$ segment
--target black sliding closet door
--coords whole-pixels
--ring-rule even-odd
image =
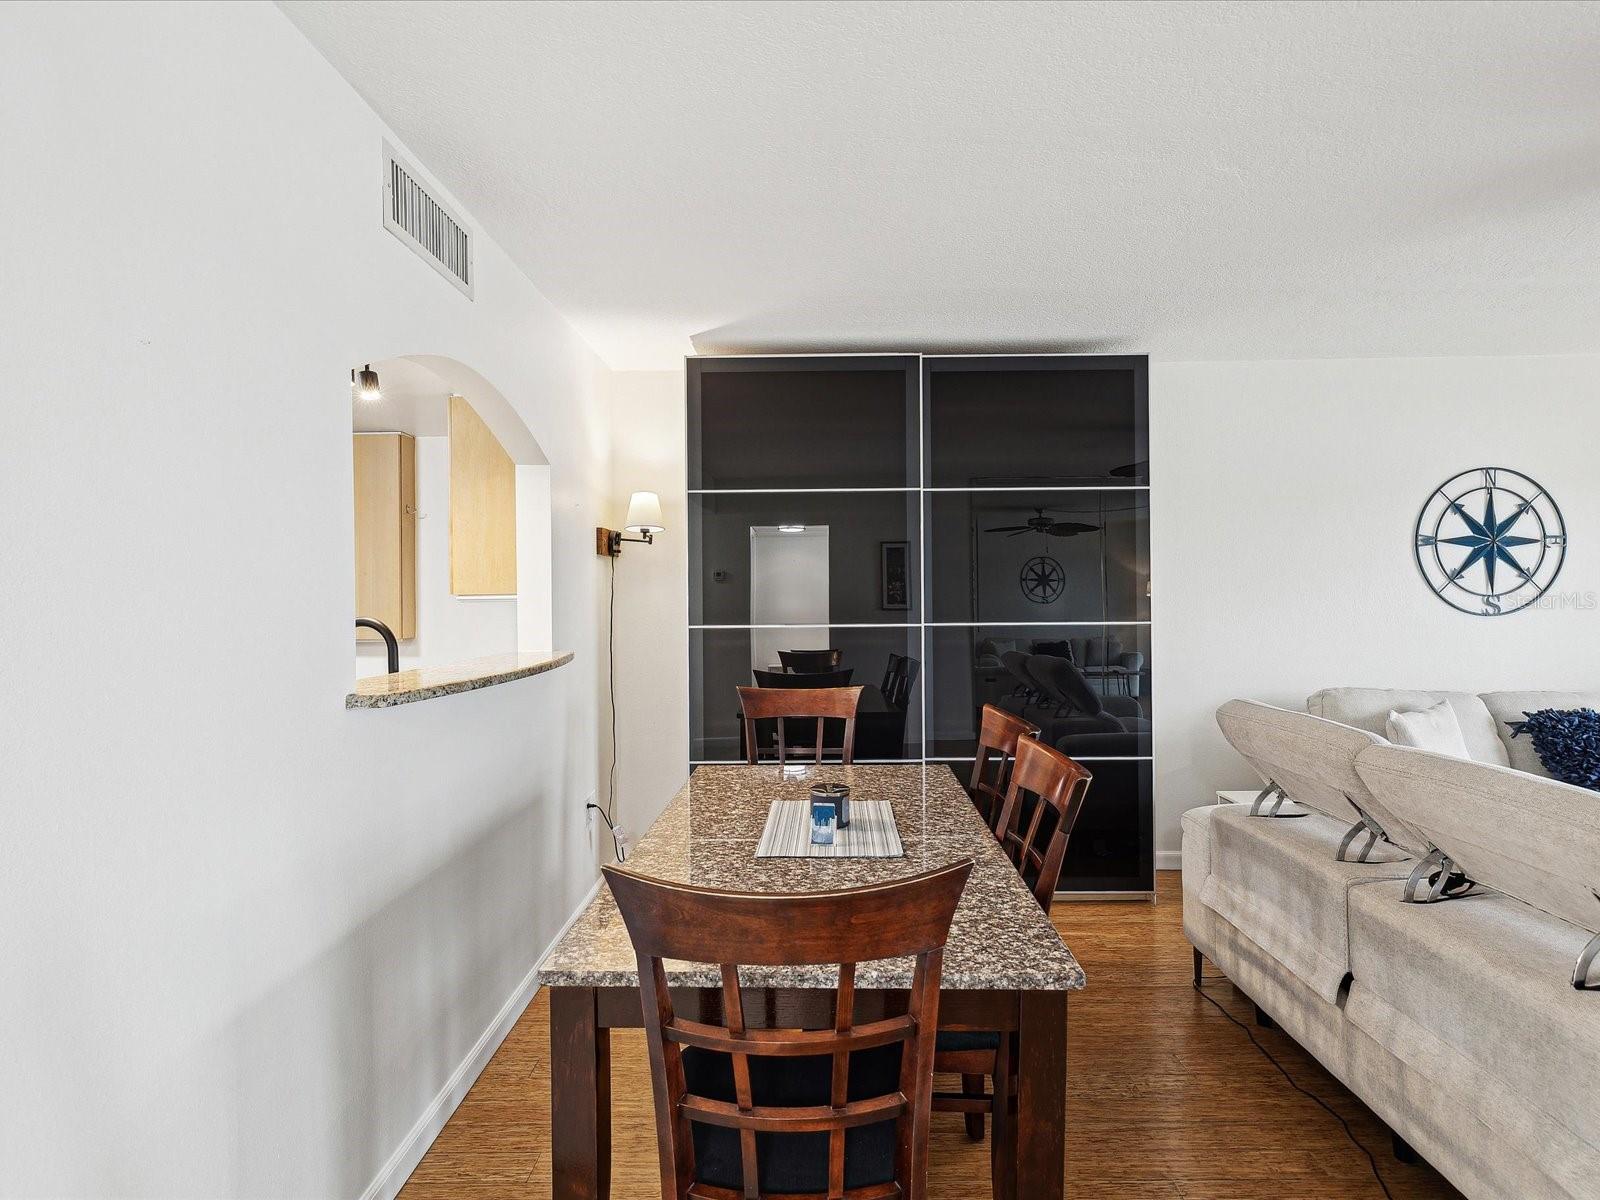
[[[688,435],[691,763],[739,761],[743,755],[734,688],[779,665],[782,650],[836,648],[854,683],[866,684],[857,760],[946,761],[964,778],[974,752],[978,713],[985,702],[1025,703],[1000,658],[1008,650],[1070,658],[1102,710],[1093,719],[1034,701],[1030,713],[1049,740],[1088,765],[1096,777],[1071,845],[1062,891],[1149,891],[1153,886],[1147,360],[1133,356],[839,356],[690,358],[688,365]],[[916,682],[898,695],[882,690],[891,656],[912,660]]]
[[[1150,626],[1148,409],[1146,361],[1142,356],[960,356],[923,359],[924,558],[926,565],[927,757],[949,760],[960,774],[970,769],[981,707],[990,702],[1021,711],[1041,727],[1041,737],[1087,765],[1095,779],[1073,836],[1060,887],[1065,892],[1143,892],[1153,889],[1152,708]],[[1100,711],[1093,716],[1024,695],[1003,657],[1012,652],[1069,658]]]

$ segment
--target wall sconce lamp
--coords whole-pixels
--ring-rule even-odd
[[[368,362],[360,371],[352,369],[351,374],[352,388],[358,400],[368,402],[375,402],[382,399],[378,375]]]
[[[659,496],[655,492],[641,491],[632,493],[625,520],[625,531],[642,535],[637,537],[625,537],[622,532],[597,526],[596,552],[599,556],[616,557],[622,553],[622,543],[629,542],[644,544],[653,544],[653,534],[664,531]]]

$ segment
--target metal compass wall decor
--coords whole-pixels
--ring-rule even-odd
[[[1550,587],[1561,569],[1568,539],[1559,506],[1537,482],[1518,472],[1494,466],[1461,472],[1436,488],[1423,507],[1416,526],[1415,556],[1424,579],[1439,598],[1463,612],[1488,616],[1503,615],[1529,606]]]
[[[1036,604],[1049,604],[1061,595],[1065,582],[1065,573],[1060,563],[1052,557],[1041,555],[1028,559],[1023,565],[1020,572],[1020,585],[1025,597]]]

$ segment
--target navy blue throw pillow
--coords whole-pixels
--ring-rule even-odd
[[[1513,739],[1528,732],[1538,757],[1547,771],[1557,780],[1594,790],[1600,790],[1600,713],[1588,708],[1571,710],[1546,709],[1523,713],[1528,720],[1509,723]]]

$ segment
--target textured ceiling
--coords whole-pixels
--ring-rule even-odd
[[[281,6],[615,368],[664,368],[688,352],[859,349],[1128,349],[1176,359],[1594,352],[1600,344],[1600,3],[1092,3],[1076,4],[402,4],[287,1]]]

